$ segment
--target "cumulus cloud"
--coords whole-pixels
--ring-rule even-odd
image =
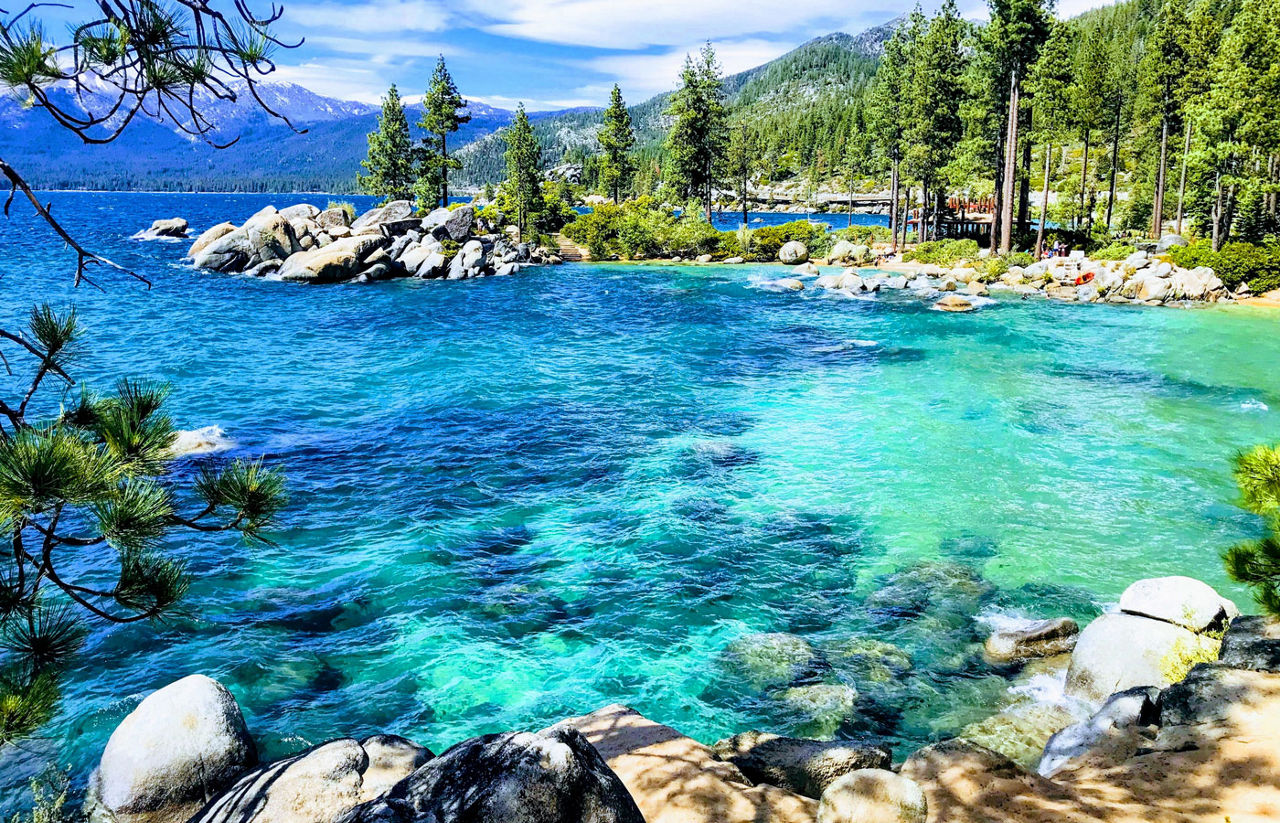
[[[654,0],[647,2],[621,2],[605,0],[472,0],[473,8],[489,20],[484,29],[498,35],[550,43],[617,49],[641,49],[652,46],[678,46],[692,38],[730,39],[776,32],[782,19],[790,31],[808,32],[815,27],[832,27],[849,20],[849,0],[793,0],[781,11],[776,3],[757,0]]]
[[[696,54],[704,43],[694,43],[652,54],[625,54],[604,56],[576,62],[580,68],[603,75],[618,83],[630,101],[639,102],[657,93],[674,89],[678,84],[678,80],[686,55]],[[734,74],[767,62],[791,50],[796,44],[790,42],[759,39],[747,39],[734,42],[712,43],[725,75]],[[578,90],[584,94],[590,91],[599,99],[607,97],[610,84],[596,84]]]

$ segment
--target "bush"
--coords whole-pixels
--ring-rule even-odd
[[[929,241],[918,245],[904,256],[904,260],[937,265],[949,265],[961,260],[972,260],[978,258],[980,249],[977,242],[973,240],[953,240]]]
[[[349,221],[353,221],[356,217],[356,210],[353,203],[344,201],[329,201],[326,207],[326,210],[335,208],[340,209],[346,213]]]
[[[830,248],[831,240],[824,224],[798,220],[774,226],[764,226],[754,229],[752,233],[752,247],[749,259],[767,262],[776,261],[780,249],[787,242],[798,241],[804,243],[813,257],[821,256]]]
[[[876,243],[892,242],[892,238],[889,227],[877,225],[858,225],[837,230],[832,233],[835,239],[843,239],[858,245],[865,245],[870,246]]]
[[[1129,244],[1117,242],[1091,252],[1090,257],[1095,260],[1112,261],[1119,261],[1125,259],[1137,251],[1136,246]]]
[[[1280,617],[1280,446],[1269,447],[1264,445],[1235,455],[1234,476],[1241,494],[1241,506],[1264,519],[1266,530],[1265,536],[1229,548],[1223,555],[1224,567],[1232,579],[1250,586],[1257,603],[1269,614]]]
[[[1235,289],[1240,283],[1247,283],[1254,292],[1262,292],[1280,288],[1280,246],[1275,244],[1259,245],[1241,242],[1226,243],[1219,252],[1214,252],[1208,240],[1198,240],[1185,247],[1172,247],[1167,254],[1173,263],[1184,268],[1209,266],[1228,288]]]

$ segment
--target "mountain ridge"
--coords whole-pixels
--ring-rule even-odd
[[[324,96],[294,82],[257,83],[257,93],[270,108],[287,118],[302,134],[264,113],[244,87],[238,88],[234,101],[207,94],[199,109],[217,128],[210,137],[215,142],[236,141],[227,148],[215,149],[168,118],[151,116],[136,119],[115,142],[89,147],[37,109],[29,109],[12,96],[0,97],[0,153],[36,187],[50,189],[197,191],[329,191],[337,194],[354,192],[355,176],[366,153],[368,133],[375,129],[379,106]],[[838,32],[811,39],[778,58],[724,78],[730,101],[762,106],[788,97],[802,101],[795,88],[827,93],[844,88],[842,79],[833,74],[830,61],[850,54],[873,65],[897,20],[851,35]],[[473,118],[452,140],[465,166],[457,177],[458,185],[480,186],[500,179],[503,173],[501,130],[515,118],[512,111],[477,102],[470,104]],[[602,107],[580,107],[558,111],[529,113],[549,166],[569,151],[593,153]],[[666,91],[630,107],[639,146],[657,146],[665,129],[664,112],[671,93]],[[92,100],[81,100],[65,87],[54,91],[62,104],[93,108]],[[405,105],[414,132],[422,104]]]

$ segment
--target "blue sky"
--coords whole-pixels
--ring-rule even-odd
[[[611,86],[618,82],[628,102],[638,102],[673,87],[685,55],[710,39],[729,74],[772,60],[812,37],[838,31],[856,33],[910,10],[910,4],[880,0],[446,0],[283,0],[284,14],[276,29],[286,39],[306,39],[300,49],[279,53],[276,80],[298,83],[316,92],[338,98],[376,102],[392,81],[408,98],[420,97],[439,53],[444,55],[464,96],[507,109],[522,100],[531,111],[606,104]],[[1066,16],[1112,0],[1059,0],[1059,13]],[[962,13],[974,18],[984,15],[984,0],[961,0]],[[246,0],[256,12],[270,8],[267,0]],[[92,14],[91,3],[75,1],[80,16]],[[214,0],[213,6],[231,8],[231,0]],[[68,13],[49,10],[47,18]]]

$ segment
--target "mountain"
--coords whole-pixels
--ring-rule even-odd
[[[33,186],[48,189],[78,188],[121,190],[233,191],[324,191],[344,194],[354,191],[355,177],[366,154],[368,133],[375,130],[379,106],[324,97],[294,83],[264,83],[256,85],[263,102],[289,119],[299,132],[265,113],[244,88],[237,89],[236,100],[222,100],[206,94],[198,103],[199,110],[217,127],[209,136],[213,142],[237,141],[221,150],[186,132],[169,117],[137,117],[117,140],[104,145],[88,145],[56,124],[46,112],[28,108],[12,97],[0,97],[0,155],[21,172]],[[454,139],[458,146],[490,134],[512,122],[513,112],[476,103],[469,108],[473,118]],[[76,96],[69,88],[55,88],[49,93],[62,106],[101,112],[107,104],[105,95]],[[422,107],[409,104],[406,110],[412,125],[419,119]]]
[[[136,117],[118,140],[104,145],[88,145],[56,124],[46,112],[26,107],[15,97],[0,95],[0,154],[39,189],[75,189],[213,191],[303,191],[352,192],[367,149],[367,134],[375,129],[379,106],[325,97],[293,83],[260,83],[255,88],[265,104],[289,119],[300,134],[265,113],[243,86],[234,88],[234,101],[206,94],[198,102],[199,110],[218,127],[211,137],[214,142],[237,141],[221,151],[183,131],[169,116]],[[832,125],[826,113],[819,130],[803,119],[844,105],[865,86],[897,20],[856,35],[837,33],[814,39],[775,60],[724,79],[734,116],[764,124],[772,134],[810,135]],[[500,180],[504,172],[502,129],[512,121],[513,112],[474,102],[470,107],[472,118],[451,141],[465,164],[455,182],[477,186]],[[558,163],[565,155],[584,156],[595,152],[601,109],[581,108],[529,114],[548,164]],[[671,95],[665,92],[630,108],[640,150],[655,152],[667,127],[663,114]],[[65,86],[51,91],[61,105],[99,112],[111,103],[105,89],[91,88],[80,98]],[[417,122],[421,106],[408,105],[411,125]]]
[[[843,140],[849,124],[832,122],[829,110],[845,111],[851,99],[860,95],[873,77],[885,44],[905,17],[900,17],[856,35],[835,33],[815,38],[776,59],[723,79],[727,102],[733,116],[775,136],[815,132],[814,124],[805,120],[812,114],[821,115],[834,140]],[[532,120],[534,131],[542,147],[544,166],[556,165],[566,156],[594,153],[601,120],[598,109],[546,114]],[[458,153],[464,167],[457,178],[473,186],[500,180],[504,172],[502,135],[498,133],[476,141]],[[665,92],[629,108],[640,152],[657,150],[669,125],[664,115],[672,93]],[[812,147],[782,146],[801,150]]]

